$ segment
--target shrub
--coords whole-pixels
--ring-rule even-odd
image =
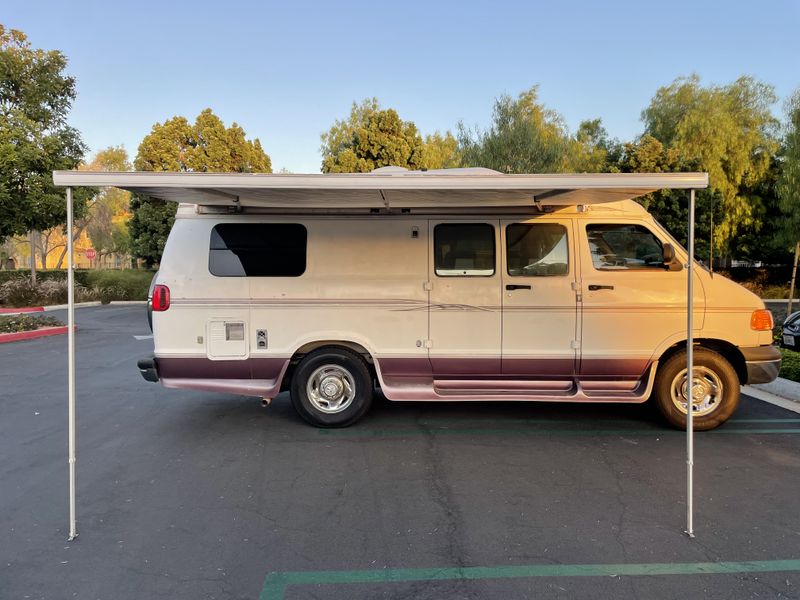
[[[785,349],[781,349],[781,352],[783,360],[779,376],[793,381],[800,382],[800,352]]]
[[[154,272],[149,270],[84,270],[75,272],[75,302],[98,301],[106,303],[117,300],[146,300],[148,291]],[[68,291],[66,271],[40,271],[37,286],[31,285],[28,271],[0,271],[0,305],[15,307],[19,307],[66,303]]]
[[[54,317],[45,316],[15,315],[13,316],[0,316],[0,333],[12,333],[35,330],[44,327],[55,327],[62,326],[65,324]]]

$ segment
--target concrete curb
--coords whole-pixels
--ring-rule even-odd
[[[68,332],[68,326],[61,326],[59,327],[47,327],[35,330],[11,333],[4,333],[0,334],[0,344],[51,336],[65,334]]]
[[[133,300],[131,301],[112,301],[111,300],[110,305],[145,305],[147,304],[147,300]]]
[[[753,386],[742,386],[742,393],[793,412],[800,414],[800,403],[792,400],[786,399],[766,391],[757,388]]]
[[[59,310],[66,310],[69,306],[66,304],[61,304],[59,305],[53,305],[41,307],[33,307],[6,309],[0,309],[0,316],[10,316],[35,312],[45,312]],[[99,306],[103,304],[99,301],[77,303],[73,306],[77,308]],[[6,310],[11,312],[2,312]]]
[[[101,306],[103,302],[97,301],[93,301],[89,302],[76,303],[74,304],[75,308],[90,307],[97,306]],[[44,306],[44,311],[65,310],[68,308],[68,304],[60,304],[58,305]]]
[[[779,377],[775,381],[764,384],[758,384],[751,386],[757,389],[786,399],[800,403],[800,383]]]
[[[28,313],[40,312],[44,311],[44,307],[27,307],[25,308],[0,308],[0,315],[15,315],[19,314]]]

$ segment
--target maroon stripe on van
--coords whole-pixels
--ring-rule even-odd
[[[252,358],[241,360],[211,360],[205,357],[157,357],[158,373],[161,378],[177,379],[275,379],[279,377],[288,358],[271,357],[267,358]]]
[[[614,377],[639,378],[643,376],[650,363],[650,358],[626,358],[622,359],[616,358],[589,359],[583,358],[581,362],[580,375],[594,377]]]

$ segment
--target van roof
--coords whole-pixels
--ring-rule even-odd
[[[505,174],[481,168],[410,171],[397,167],[385,167],[369,173],[349,174],[277,174],[54,171],[54,185],[68,187],[90,186],[116,187],[170,201],[207,206],[251,207],[279,209],[408,208],[531,207],[535,205],[568,206],[613,202],[632,199],[662,189],[700,189],[708,186],[708,173],[613,173],[591,174]]]

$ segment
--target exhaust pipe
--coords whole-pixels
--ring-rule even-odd
[[[272,399],[270,398],[266,398],[266,397],[261,399],[261,406],[265,408],[269,407],[270,404]]]

